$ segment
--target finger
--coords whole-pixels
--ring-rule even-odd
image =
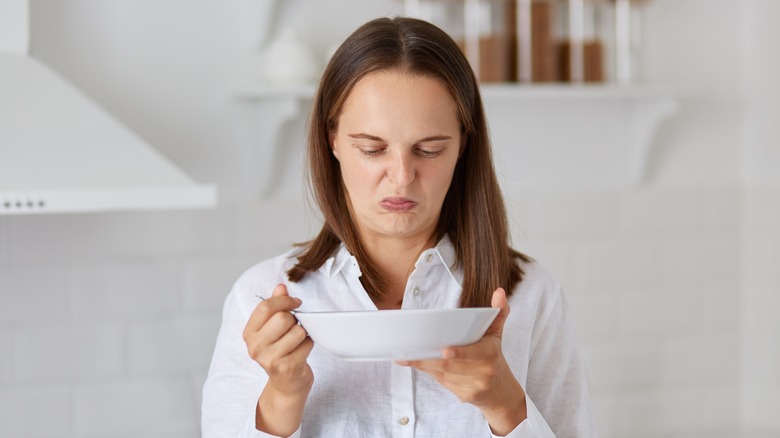
[[[451,361],[469,362],[478,361],[491,361],[498,356],[497,348],[500,348],[500,343],[494,338],[489,338],[485,336],[479,341],[475,343],[463,346],[456,346],[448,347],[442,350],[442,358]]]
[[[401,361],[401,364],[414,368],[418,370],[430,373],[444,373],[451,372],[454,365],[453,361],[451,361],[440,359],[427,359],[423,360]]]
[[[484,336],[498,336],[500,339],[502,336],[504,324],[509,314],[510,310],[507,299],[505,290],[502,288],[498,288],[493,293],[491,301],[491,307],[500,309],[499,313],[488,328]]]
[[[276,357],[271,353],[275,344],[287,334],[292,328],[297,327],[295,318],[288,312],[277,312],[258,330],[249,330],[245,328],[243,336],[248,349],[249,355],[259,362],[262,358]]]
[[[471,378],[476,375],[483,373],[489,373],[492,367],[493,361],[488,361],[483,358],[469,360],[449,360],[445,359],[441,360],[413,361],[407,365],[416,369],[433,375],[464,376]]]
[[[312,339],[307,336],[295,349],[291,351],[289,355],[292,360],[298,362],[304,362],[306,361],[314,346]]]
[[[308,339],[306,332],[301,326],[295,325],[288,330],[274,342],[270,344],[266,347],[266,353],[271,357],[283,357],[291,354],[303,343]]]
[[[293,315],[289,312],[280,311],[276,313],[255,333],[259,338],[263,339],[266,344],[270,344],[276,342],[292,329],[298,326],[297,321]]]
[[[423,360],[413,361],[405,360],[395,361],[400,366],[404,366],[409,367],[428,374],[438,380],[442,377],[443,373],[441,366],[436,364],[435,362],[441,362],[441,360]]]
[[[277,312],[293,310],[301,305],[301,299],[290,297],[287,292],[286,286],[280,284],[275,287],[273,292],[272,297],[259,302],[248,319],[245,330],[245,335],[247,331],[257,331]]]

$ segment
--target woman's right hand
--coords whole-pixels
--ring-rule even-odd
[[[313,347],[313,342],[307,335],[290,311],[300,306],[302,300],[288,296],[287,287],[281,284],[275,287],[271,298],[261,301],[250,316],[243,333],[249,354],[267,373],[268,381],[258,401],[256,424],[258,430],[280,436],[290,436],[300,424],[306,399],[313,384],[314,375],[306,360]]]

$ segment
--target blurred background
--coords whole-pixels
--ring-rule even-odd
[[[330,53],[347,34],[372,17],[412,13],[437,22],[459,37],[480,71],[500,177],[510,209],[514,246],[545,264],[564,283],[588,370],[598,424],[602,437],[780,437],[780,318],[780,123],[780,26],[780,2],[773,0],[535,1],[491,8],[477,2],[260,0],[29,0],[29,55],[59,74],[194,181],[218,188],[218,203],[212,208],[187,209],[178,204],[48,214],[36,211],[0,214],[0,437],[199,437],[200,394],[220,322],[221,305],[234,280],[248,267],[310,237],[318,228],[317,214],[307,205],[301,166],[307,113],[315,79]],[[15,110],[7,107],[0,120],[0,161],[12,162],[16,153],[3,132]],[[512,18],[526,41],[504,37]],[[628,4],[628,21],[615,25]],[[11,92],[0,83],[0,103]]]

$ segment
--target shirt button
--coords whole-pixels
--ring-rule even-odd
[[[409,418],[405,416],[401,417],[398,421],[400,425],[404,426],[408,424],[409,422]]]
[[[433,257],[433,255],[429,253],[426,257],[426,262],[430,263],[432,261]]]
[[[412,292],[414,296],[419,296],[420,294],[420,289],[418,287],[414,287]]]

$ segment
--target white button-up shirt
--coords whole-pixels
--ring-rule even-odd
[[[314,374],[314,383],[306,403],[301,426],[293,437],[493,437],[487,422],[477,408],[461,401],[427,374],[389,362],[352,362],[341,360],[315,345],[308,360]],[[359,280],[361,273],[355,258],[343,246],[318,271],[309,274],[299,283],[290,283],[285,274],[295,263],[296,250],[253,266],[239,278],[225,301],[222,325],[203,392],[202,433],[204,438],[229,437],[269,437],[255,429],[255,411],[258,398],[267,380],[265,372],[248,354],[241,332],[258,301],[255,295],[269,296],[276,284],[285,283],[290,295],[302,299],[302,311],[351,310],[377,310]],[[524,279],[509,298],[510,313],[503,330],[503,352],[515,376],[526,391],[527,418],[508,437],[597,437],[586,379],[560,285],[536,263],[523,263]],[[446,237],[437,246],[422,253],[407,283],[402,304],[402,309],[456,308],[461,292],[462,270],[453,270],[455,255],[451,243]]]

